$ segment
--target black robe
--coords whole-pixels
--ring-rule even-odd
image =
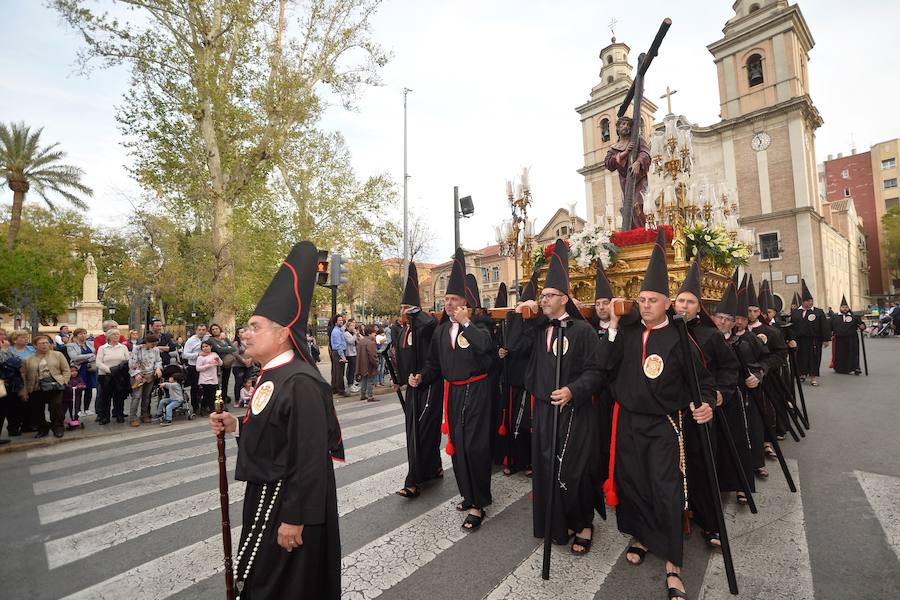
[[[841,313],[831,317],[830,324],[832,333],[833,351],[832,367],[835,372],[845,374],[853,372],[859,373],[860,369],[859,354],[859,329],[862,324],[861,318],[850,313],[845,314]]]
[[[598,442],[598,451],[600,463],[600,473],[601,485],[608,477],[609,472],[610,450],[613,411],[615,402],[612,394],[613,374],[606,363],[602,361],[601,366],[604,376],[604,380],[595,392],[595,405],[597,422]],[[608,356],[602,349],[605,345],[611,343],[608,339],[608,329],[600,326],[599,322],[593,323],[601,348],[601,356]],[[605,509],[598,507],[601,514],[605,514]],[[598,500],[604,502],[602,495]]]
[[[343,448],[330,388],[316,368],[296,357],[288,363],[262,371],[241,425],[235,479],[247,482],[243,511],[243,527],[235,565],[235,580],[242,589],[241,600],[338,599],[341,594],[340,566],[341,558],[336,488],[332,458],[343,460]],[[302,544],[289,553],[277,544],[277,532],[281,523],[303,525]]]
[[[688,497],[693,519],[705,532],[719,533],[715,503],[717,499],[712,494],[712,486],[708,475],[700,437],[703,433],[700,426],[692,418],[686,422],[686,433]],[[704,365],[714,377],[717,391],[722,395],[723,403],[733,402],[737,390],[739,362],[722,334],[716,327],[695,318],[688,323],[688,329],[701,352],[701,357]],[[714,456],[728,452],[725,440],[720,440],[724,435],[722,429],[729,427],[724,418],[724,410],[716,410],[716,417],[711,424],[710,439]]]
[[[797,368],[800,376],[819,376],[822,353],[822,343],[830,340],[831,335],[829,323],[825,314],[820,308],[814,307],[807,311],[801,307],[791,313],[791,324],[793,332],[793,336],[797,343]]]
[[[555,378],[557,355],[556,346],[558,326],[542,315],[525,323],[532,341],[532,350],[525,377],[525,386],[534,397],[532,448],[533,466],[533,529],[535,537],[543,537],[545,531],[547,492],[552,488],[554,495],[554,511],[552,517],[551,536],[555,543],[568,543],[567,528],[578,532],[592,525],[595,500],[600,493],[598,441],[596,414],[592,396],[603,380],[599,359],[599,342],[590,325],[581,319],[569,319],[564,335],[559,388],[568,387],[573,398],[559,413],[557,424],[557,446],[553,449],[552,442],[554,411],[560,410],[551,404],[550,394],[557,389]],[[556,481],[551,481],[551,463],[557,472]],[[551,336],[549,349],[547,343],[548,329]]]
[[[766,346],[749,330],[745,330],[741,335],[733,334],[729,340],[735,352],[740,352],[749,370],[761,382],[756,388],[747,388],[745,382],[747,374],[742,369],[739,377],[744,399],[744,417],[746,421],[750,447],[750,464],[744,467],[753,470],[764,467],[766,463],[764,444],[765,438],[765,420],[767,399],[765,395],[764,386],[766,374],[766,367],[771,361],[771,354]],[[750,476],[751,486],[756,488]],[[735,489],[740,489],[735,481]]]
[[[441,379],[415,388],[407,385],[405,393],[405,418],[409,469],[404,485],[408,487],[414,487],[436,477],[441,471],[440,447],[441,441],[442,396],[443,388]],[[398,330],[399,339],[395,340],[398,377],[401,382],[407,382],[410,374],[415,374],[421,371],[425,364],[430,350],[431,339],[437,325],[437,319],[421,310],[408,315],[408,323]]]
[[[790,388],[784,384],[785,379],[784,372],[787,368],[788,347],[781,330],[765,322],[751,323],[751,331],[761,344],[767,348],[769,353],[767,358],[762,363],[765,375],[761,386],[766,400],[764,404],[765,416],[767,426],[773,428],[780,436],[787,432],[785,422],[790,418],[787,412],[788,403],[793,402],[790,393]]]
[[[452,457],[455,478],[464,503],[477,508],[484,508],[492,503],[490,484],[492,467],[491,458],[492,389],[488,374],[494,350],[490,333],[482,324],[471,321],[467,328],[459,325],[454,347],[451,339],[452,321],[446,317],[436,328],[432,338],[429,356],[422,374],[422,385],[431,384],[440,378],[444,379],[444,403],[449,436],[446,450]]]
[[[524,330],[524,321],[521,315],[510,311],[506,319],[506,333],[505,346],[508,353],[504,367],[508,381],[506,388],[503,393],[504,401],[504,434],[501,438],[501,448],[503,456],[503,464],[512,472],[531,468],[532,408],[531,394],[525,388],[525,377],[529,363],[533,344],[532,339]]]
[[[620,321],[615,339],[607,347],[611,353],[607,363],[617,371],[613,391],[617,402],[614,455],[611,469],[618,499],[616,512],[619,531],[632,536],[662,558],[680,566],[683,561],[682,516],[685,506],[685,476],[680,469],[679,437],[675,427],[684,428],[686,420],[693,418],[689,408],[691,400],[689,359],[696,364],[702,402],[714,405],[716,382],[710,372],[703,366],[697,346],[691,345],[691,357],[684,357],[679,334],[671,322],[658,329],[647,330],[641,322],[625,325]],[[642,337],[645,331],[650,331],[645,343]]]

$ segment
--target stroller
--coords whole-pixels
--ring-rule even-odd
[[[190,396],[190,387],[182,385],[182,392],[184,399],[181,405],[173,410],[173,419],[178,416],[186,416],[188,420],[193,420],[194,414]],[[186,377],[185,369],[179,364],[175,363],[171,363],[163,368],[162,375],[163,381],[166,381],[175,374],[179,373]],[[161,386],[157,388],[158,401],[162,400],[164,392]]]
[[[872,328],[875,330],[870,333],[870,337],[890,337],[892,334],[892,316],[888,313],[884,313],[879,317],[877,325]]]

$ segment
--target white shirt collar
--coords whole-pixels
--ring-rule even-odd
[[[762,325],[762,323],[758,321],[754,321],[754,322],[750,324],[749,328],[752,329],[754,329]]]
[[[668,325],[669,325],[669,319],[667,315],[665,319],[665,320],[659,324],[655,326],[652,327],[652,329],[660,329]],[[647,325],[643,319],[642,318],[641,322],[644,326],[646,329]]]
[[[266,370],[282,366],[293,360],[294,356],[294,351],[292,349],[284,352],[272,359],[264,365],[263,369]]]
[[[611,321],[604,321],[600,320],[599,323],[600,329],[609,329],[610,325],[611,325]]]

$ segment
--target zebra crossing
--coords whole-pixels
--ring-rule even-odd
[[[14,517],[35,533],[13,546],[0,534],[6,552],[29,557],[28,570],[7,572],[13,562],[0,562],[0,577],[5,582],[0,597],[79,600],[222,598],[222,554],[215,442],[205,421],[195,420],[164,429],[152,427],[35,450],[22,456],[16,467],[29,483],[3,492],[0,501],[18,507]],[[347,600],[382,598],[474,599],[615,598],[663,597],[660,561],[651,557],[640,571],[624,562],[623,554],[630,540],[617,531],[613,514],[608,521],[595,520],[594,546],[588,555],[576,558],[565,546],[553,548],[553,575],[549,581],[540,580],[541,541],[531,536],[530,478],[495,473],[492,482],[493,501],[482,529],[469,535],[460,528],[462,517],[453,506],[458,499],[450,458],[442,454],[445,478],[427,486],[418,500],[410,501],[394,496],[407,472],[402,410],[390,395],[377,405],[346,401],[337,404],[348,461],[335,464],[343,548],[343,597]],[[768,480],[758,482],[758,516],[730,500],[725,509],[742,598],[816,598],[806,529],[801,468],[796,460],[788,460],[799,493],[790,494],[776,467]],[[856,477],[892,549],[900,560],[900,478],[855,470]],[[691,597],[716,599],[729,597],[720,553],[708,551],[694,534],[685,578]],[[233,540],[239,538],[244,483],[232,481],[236,446],[227,441]],[[14,468],[0,462],[0,470]]]

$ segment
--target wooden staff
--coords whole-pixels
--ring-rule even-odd
[[[232,543],[229,510],[228,481],[226,472],[225,437],[224,430],[217,433],[217,441],[219,476],[220,507],[222,516],[222,529],[226,590],[226,600],[234,600],[234,579],[232,561]],[[221,390],[217,390],[215,400],[215,413],[222,414],[224,406]]]
[[[865,335],[863,330],[858,330],[860,339],[863,358],[864,367],[865,371],[865,376],[868,376],[869,374],[867,359],[865,344]]]
[[[542,572],[542,579],[549,580],[550,574],[550,563],[552,544],[552,532],[553,510],[556,482],[557,478],[556,471],[556,465],[559,415],[562,407],[550,405],[553,411],[549,479],[547,487],[547,491],[544,538]],[[556,343],[555,389],[560,389],[562,360],[565,335],[564,331],[569,321],[560,321],[557,332]]]

